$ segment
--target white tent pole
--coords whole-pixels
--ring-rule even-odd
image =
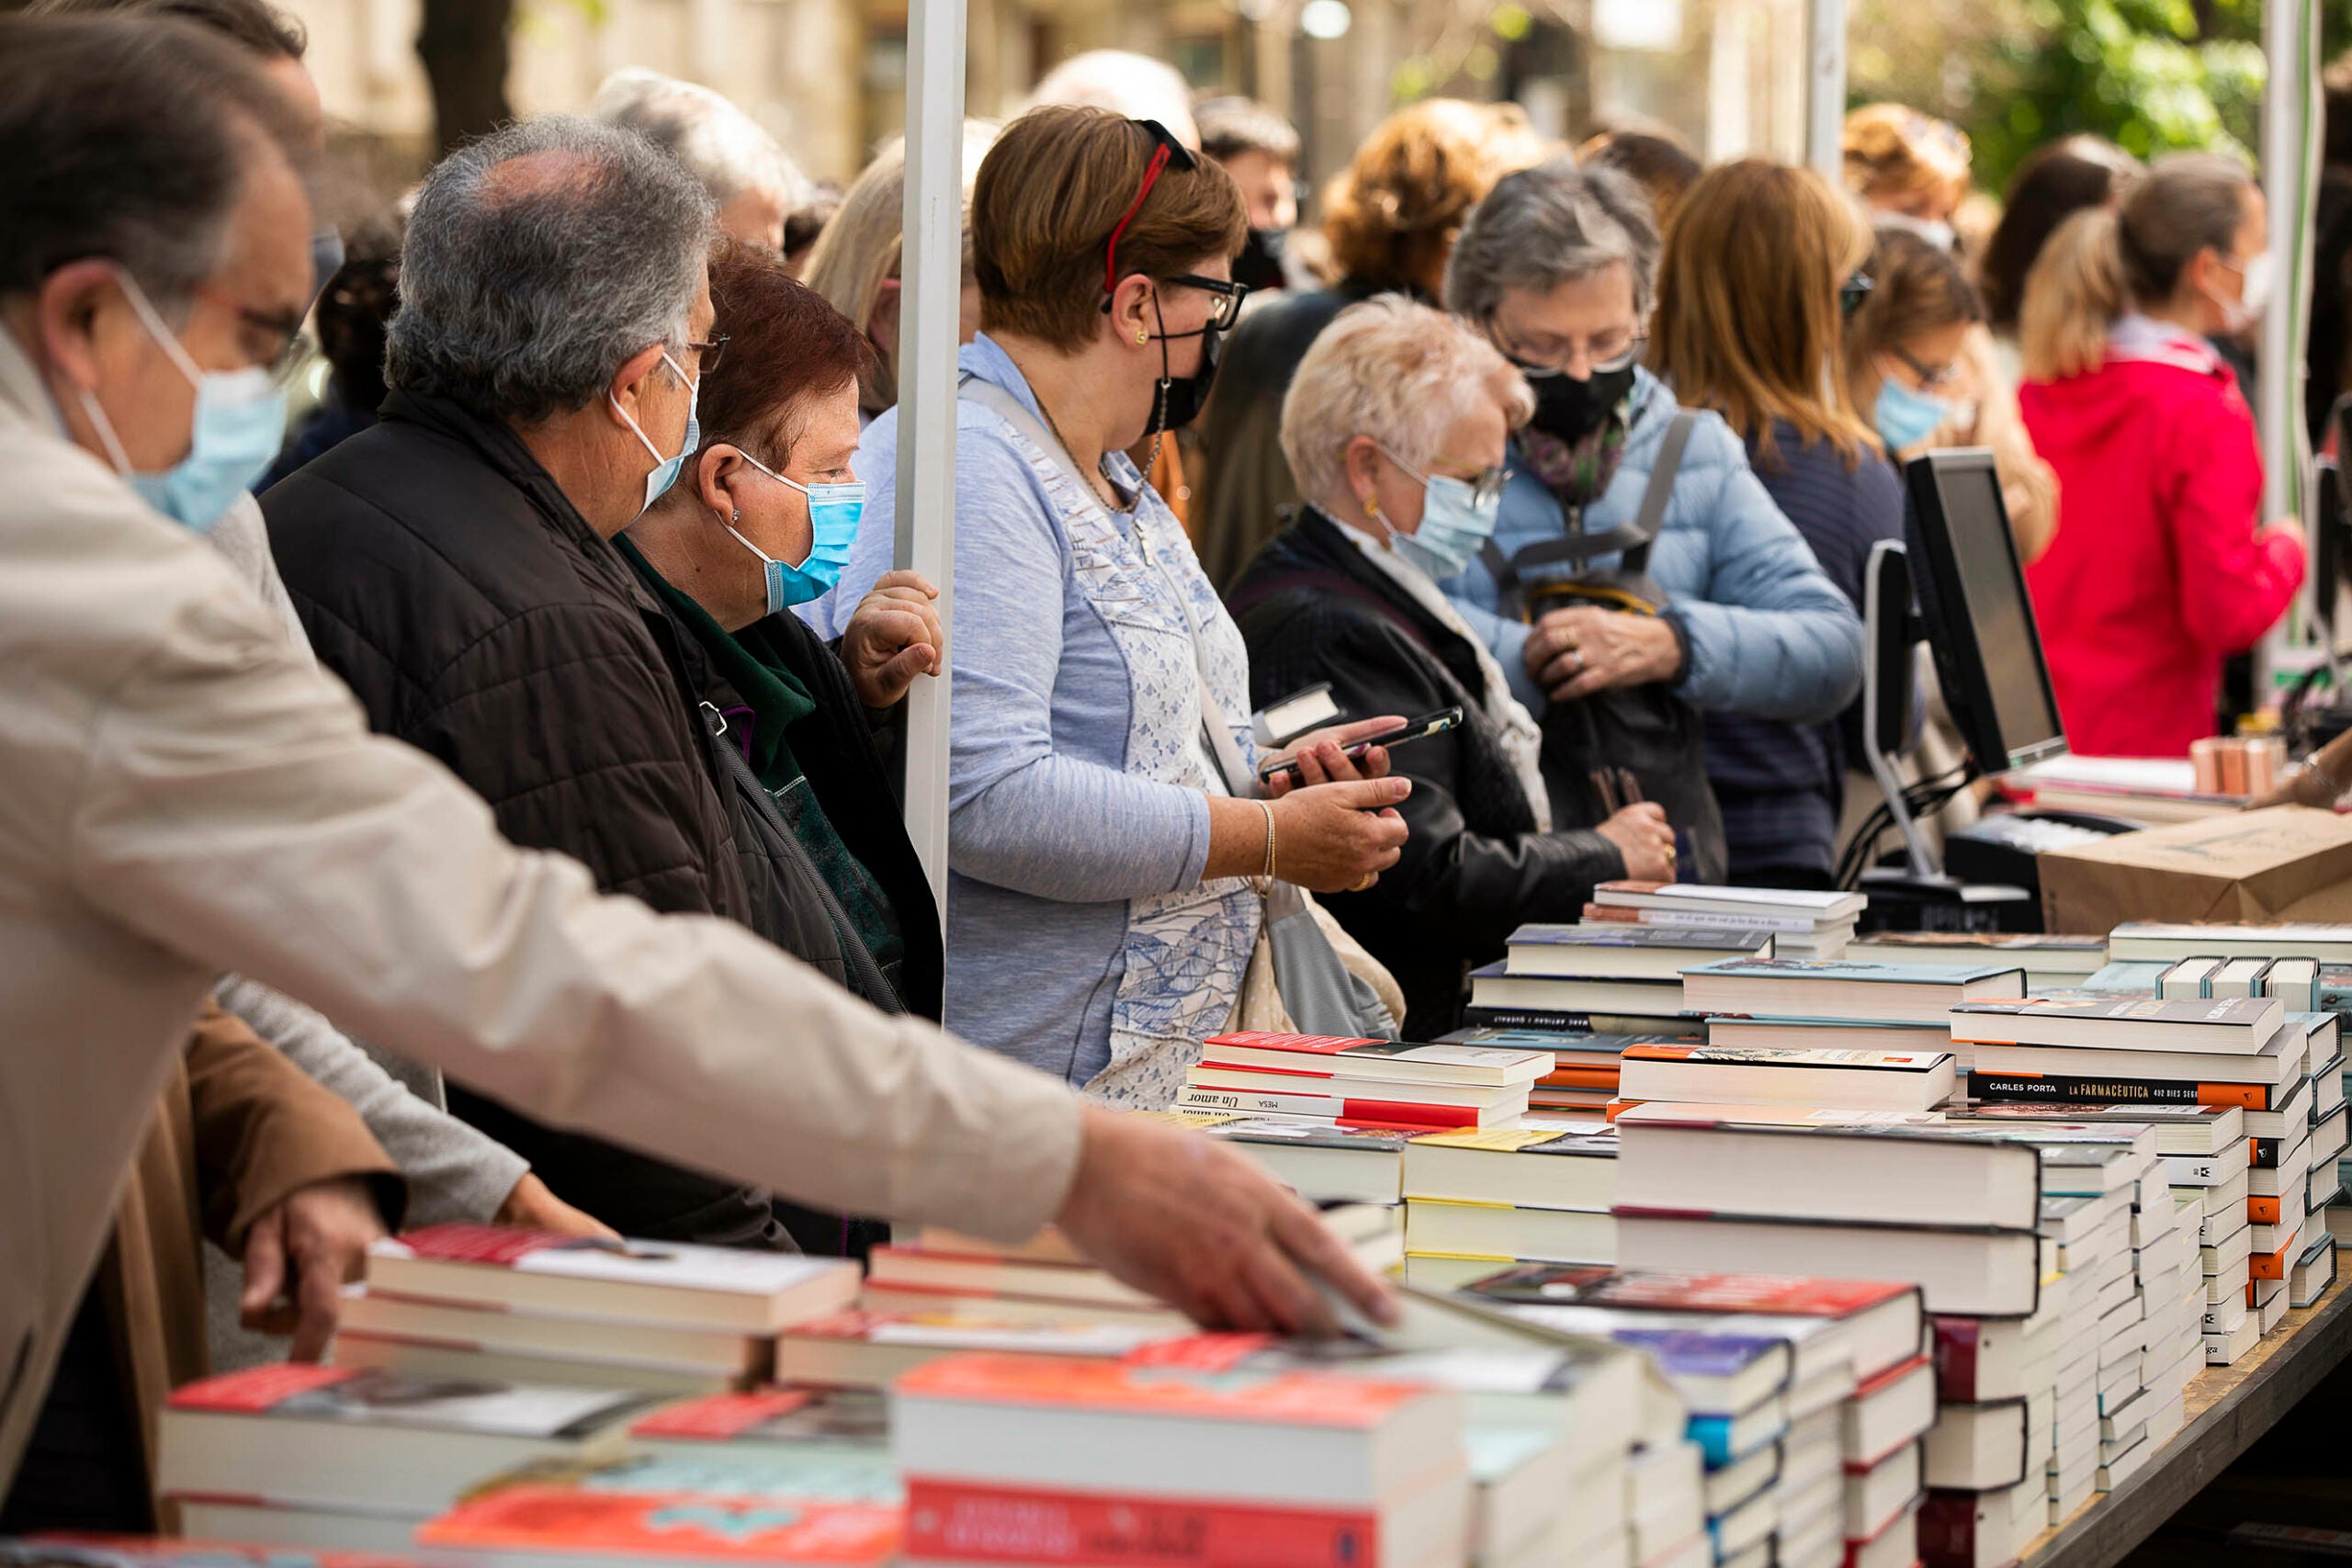
[[[2303,344],[2311,282],[2306,263],[2319,110],[2312,82],[2317,56],[2317,11],[2312,0],[2272,0],[2265,8],[2266,83],[2262,142],[2262,165],[2274,279],[2274,299],[2262,322],[2257,414],[2266,471],[2265,517],[2302,513],[2303,470],[2307,444],[2302,426]]]
[[[955,467],[962,205],[962,152],[967,41],[966,0],[913,0],[910,8],[905,132],[906,147],[895,564],[920,571],[941,590],[937,608],[952,642]],[[910,696],[904,760],[906,825],[944,913],[948,857],[948,776],[950,680],[919,680]]]
[[[1805,162],[1836,183],[1842,175],[1841,147],[1847,85],[1847,0],[1810,0],[1808,10],[1808,52]]]

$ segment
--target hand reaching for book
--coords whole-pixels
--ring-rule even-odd
[[[337,1178],[297,1189],[252,1224],[243,1246],[245,1285],[240,1300],[240,1322],[251,1331],[293,1336],[289,1360],[318,1361],[333,1337],[338,1319],[344,1284],[363,1276],[367,1248],[388,1233],[366,1184],[356,1178]]]
[[[1078,1247],[1112,1275],[1172,1303],[1205,1327],[1329,1335],[1338,1329],[1332,1313],[1306,1277],[1317,1275],[1375,1321],[1392,1321],[1395,1312],[1387,1289],[1365,1272],[1310,1209],[1244,1156],[1195,1133],[1131,1118],[1087,1106],[1078,1169],[1057,1223]]]

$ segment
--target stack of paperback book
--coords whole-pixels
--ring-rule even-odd
[[[1943,1049],[1953,1053],[1955,1071],[1965,1073],[1971,1065],[1963,1043],[1949,1030],[1948,1010],[1964,1001],[2023,998],[2026,992],[2024,970],[2013,964],[1889,964],[1857,960],[1815,961],[1778,959],[1718,963],[1684,973],[1685,1008],[1709,1016],[1708,1043],[1725,1045],[1843,1049],[1900,1053]]]
[[[1369,1125],[1413,1130],[1492,1126],[1512,1122],[1528,1109],[1530,1088],[1555,1067],[1550,1051],[1243,1032],[1212,1037],[1204,1043],[1202,1059],[1189,1070],[1180,1109],[1244,1116],[1302,1120],[1326,1125]]]
[[[1724,1560],[1810,1565],[1850,1562],[1874,1568],[1907,1568],[1916,1557],[1912,1524],[1920,1482],[1917,1438],[1932,1414],[1932,1375],[1919,1351],[1922,1320],[1917,1291],[1895,1284],[1530,1265],[1478,1283],[1473,1292],[1530,1320],[1577,1333],[1608,1336],[1649,1354],[1690,1406],[1690,1434],[1707,1461],[1703,1496],[1710,1535]]]
[[[175,1392],[160,1416],[158,1488],[187,1534],[358,1551],[405,1550],[417,1528],[484,1478],[529,1460],[618,1451],[630,1419],[656,1402],[647,1394],[606,1388],[507,1383],[492,1380],[415,1378],[364,1368],[277,1363],[198,1381]]]
[[[1402,1183],[1406,1206],[1406,1279],[1418,1285],[1449,1290],[1526,1260],[1608,1263],[1615,1257],[1613,1205],[1616,1138],[1612,1133],[1497,1128],[1423,1134],[1411,1140],[1404,1152]]]
[[[2262,998],[2176,1000],[2072,997],[1963,1004],[1951,1013],[1955,1039],[1972,1042],[1976,1059],[1968,1089],[1980,1101],[2066,1101],[2112,1105],[2203,1104],[2241,1108],[2245,1143],[2227,1149],[2167,1156],[2166,1180],[2199,1242],[2208,1303],[2222,1312],[2208,1318],[2205,1347],[2208,1362],[2224,1364],[2244,1354],[2264,1330],[2262,1309],[2284,1297],[2288,1275],[2301,1256],[2313,1087],[2305,1067],[2338,1055],[2331,1015],[2286,1015],[2279,999]],[[2247,1316],[2232,1323],[2233,1295],[2246,1292]],[[2176,1137],[2209,1135],[2181,1129]]]
[[[1632,881],[1600,883],[1584,911],[1587,924],[1602,921],[1667,927],[1728,929],[1772,938],[1778,956],[1831,959],[1841,956],[1853,938],[1857,919],[1867,907],[1867,896],[1856,893]]]
[[[1635,1045],[1699,1043],[1705,1039],[1705,1021],[1692,1017],[1679,1021],[1679,1027],[1668,1031],[1641,1033],[1590,1033],[1560,1028],[1487,1027],[1465,1029],[1447,1037],[1449,1041],[1494,1048],[1550,1051],[1554,1056],[1554,1069],[1531,1088],[1529,1110],[1551,1124],[1601,1126],[1608,1106],[1618,1097],[1623,1051]]]
[[[347,1290],[333,1355],[337,1364],[435,1377],[691,1393],[749,1386],[769,1374],[776,1334],[791,1325],[838,1311],[856,1300],[860,1280],[855,1262],[666,1243],[606,1243],[492,1226],[447,1224],[413,1231],[370,1248],[367,1283]]]
[[[1994,964],[2013,964],[2022,967],[2029,990],[2081,987],[2106,964],[2106,940],[2096,936],[2057,933],[1951,932],[1882,932],[1865,934],[1849,945],[1844,956],[1863,961],[1970,968]]]
[[[1682,970],[1724,959],[1771,957],[1776,939],[1754,931],[1678,925],[1646,925],[1629,920],[1589,920],[1581,924],[1531,924],[1513,931],[1505,960],[1473,971],[1470,1016],[1474,1023],[1660,1032],[1675,1030],[1683,1010]]]
[[[1648,1100],[1705,1105],[1774,1105],[1835,1110],[1925,1113],[1943,1105],[1956,1091],[1951,1054],[1940,1047],[1901,1053],[1853,1048],[1790,1048],[1708,1045],[1649,1044],[1628,1047],[1623,1054],[1617,1113]]]
[[[776,1375],[791,1382],[878,1389],[920,1365],[958,1353],[985,1351],[1051,1361],[1129,1354],[1192,1331],[1186,1318],[1099,1269],[1050,1226],[1022,1245],[1004,1246],[935,1227],[899,1227],[892,1243],[873,1248],[860,1307],[796,1325],[779,1335],[775,1348]],[[1379,1273],[1395,1269],[1401,1257],[1400,1209],[1395,1205],[1341,1204],[1324,1208],[1323,1221],[1367,1269]]]

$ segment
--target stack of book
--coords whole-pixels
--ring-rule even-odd
[[[1100,1270],[1050,1226],[1022,1245],[1004,1246],[936,1227],[900,1227],[891,1243],[873,1248],[859,1307],[796,1325],[777,1336],[775,1375],[786,1382],[879,1389],[917,1367],[951,1355],[982,1351],[1050,1361],[1125,1355],[1192,1332],[1186,1318]],[[1343,1204],[1324,1208],[1323,1221],[1368,1270],[1384,1274],[1402,1258],[1401,1210],[1396,1205]]]
[[[1204,1043],[1202,1059],[1189,1070],[1179,1105],[1182,1110],[1309,1122],[1323,1125],[1366,1125],[1413,1130],[1490,1126],[1511,1122],[1527,1110],[1530,1088],[1555,1067],[1550,1051],[1244,1032],[1213,1037]]]
[[[1514,931],[1504,960],[1473,971],[1470,1017],[1476,1024],[1535,1024],[1558,1029],[1653,1031],[1673,1026],[1684,1009],[1680,973],[1688,968],[1731,958],[1769,958],[1774,953],[1775,938],[1755,931],[1602,919],[1576,924],[1530,924]]]
[[[1854,1048],[1780,1048],[1718,1045],[1651,1044],[1628,1047],[1623,1055],[1620,1093],[1613,1113],[1648,1100],[1721,1105],[1777,1105],[1840,1110],[1924,1113],[1944,1104],[1955,1092],[1956,1081],[1951,1054],[1940,1048],[1899,1053]]]
[[[1607,1336],[1648,1353],[1691,1407],[1690,1433],[1708,1461],[1703,1493],[1711,1539],[1727,1560],[1763,1556],[1790,1564],[1851,1562],[1905,1568],[1915,1560],[1912,1522],[1919,1488],[1917,1438],[1932,1416],[1932,1374],[1920,1355],[1922,1316],[1917,1291],[1896,1284],[1531,1265],[1479,1282],[1474,1293],[1529,1320],[1571,1332]]]
[[[379,1369],[417,1377],[634,1389],[676,1395],[749,1386],[768,1376],[779,1331],[846,1307],[857,1299],[860,1271],[853,1261],[662,1243],[606,1243],[492,1226],[448,1224],[411,1232],[371,1247],[366,1284],[347,1290],[333,1354],[337,1365]]]
[[[1871,932],[1849,944],[1844,956],[1863,961],[1970,968],[1996,964],[2021,965],[2029,990],[2081,987],[2106,964],[2106,940],[2096,936],[2058,933],[1950,932]]]
[[[1853,938],[1857,919],[1867,907],[1867,896],[1857,893],[1623,881],[1600,884],[1583,913],[1587,921],[1738,931],[1773,939],[1778,956],[1833,959],[1841,956]]]
[[[1972,1041],[1976,1059],[1968,1089],[1980,1101],[2083,1101],[2119,1106],[2121,1116],[2143,1104],[2236,1106],[2243,1111],[2244,1145],[2166,1156],[2166,1182],[2199,1239],[2208,1304],[2222,1308],[2221,1329],[2209,1318],[2204,1342],[2208,1362],[2222,1365],[2244,1354],[2261,1332],[2266,1282],[2278,1288],[2267,1299],[2282,1299],[2287,1275],[2301,1257],[2313,1087],[2304,1071],[2309,1059],[2335,1055],[2332,1020],[2312,1014],[2290,1020],[2277,998],[2245,997],[2206,1000],[2063,998],[1962,1004],[1951,1015],[1955,1040]],[[2231,1295],[2244,1290],[2251,1301],[2246,1319],[2228,1325]],[[2174,1134],[2193,1140],[2212,1136],[2190,1128]]]
[[[649,1395],[614,1389],[413,1378],[370,1369],[278,1363],[210,1378],[185,1386],[171,1396],[159,1419],[158,1483],[186,1532],[203,1537],[362,1551],[406,1550],[416,1529],[484,1478],[529,1460],[618,1451],[630,1420],[655,1402]]]
[[[1403,1152],[1412,1134],[1405,1129],[1350,1125],[1289,1118],[1239,1117],[1210,1112],[1173,1112],[1212,1138],[1230,1144],[1311,1203],[1367,1203],[1392,1208],[1402,1201],[1401,1176]]]
[[[2308,958],[2323,964],[2352,964],[2352,925],[2319,923],[2203,923],[2126,922],[2112,929],[2108,941],[2109,961],[2171,963],[2210,953],[2230,957]]]
[[[1623,1053],[1634,1045],[1698,1043],[1706,1038],[1706,1021],[1689,1017],[1674,1030],[1639,1033],[1599,1033],[1526,1028],[1483,1027],[1461,1031],[1446,1038],[1451,1042],[1498,1048],[1548,1051],[1554,1054],[1554,1069],[1534,1084],[1530,1092],[1530,1111],[1562,1126],[1600,1125],[1607,1107],[1618,1097]]]
[[[1231,1359],[1068,1362],[971,1355],[939,1359],[907,1374],[894,1387],[894,1450],[907,1491],[905,1560],[910,1563],[1073,1563],[1159,1560],[1162,1541],[1192,1542],[1188,1560],[1358,1563],[1369,1568],[1432,1568],[1463,1561],[1474,1520],[1461,1396],[1428,1384],[1295,1370],[1238,1374]],[[1509,1543],[1488,1562],[1567,1561],[1539,1524],[1531,1543]]]
[[[1406,1207],[1405,1278],[1416,1285],[1451,1290],[1522,1261],[1610,1262],[1615,1258],[1614,1197],[1616,1139],[1612,1133],[1499,1128],[1425,1134],[1412,1139],[1404,1152],[1402,1185]]]
[[[2022,998],[2026,993],[2024,970],[2013,964],[1888,964],[1856,960],[1815,961],[1778,958],[1714,964],[1684,973],[1685,1008],[1709,1016],[1709,1043],[1909,1052],[1939,1049],[1953,1052],[1956,1070],[1964,1073],[1972,1066],[1963,1043],[1950,1031],[1948,1010],[1961,1002]],[[1928,1035],[1928,1025],[1940,1032],[1940,1038]]]

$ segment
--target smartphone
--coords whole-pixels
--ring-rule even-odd
[[[1361,740],[1344,748],[1344,754],[1351,760],[1361,759],[1370,749],[1376,747],[1393,748],[1456,728],[1463,721],[1464,714],[1462,707],[1454,706],[1421,716],[1390,730]],[[1303,776],[1295,761],[1290,761],[1261,769],[1260,777],[1263,781],[1287,774],[1295,784],[1301,782]]]

